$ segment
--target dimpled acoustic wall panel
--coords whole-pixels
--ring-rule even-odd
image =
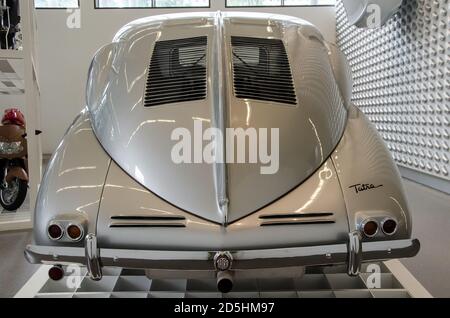
[[[337,2],[337,43],[348,57],[354,75],[353,101],[372,121],[381,133],[398,164],[403,167],[402,172],[422,182],[449,193],[450,177],[449,150],[450,140],[450,68],[449,64],[450,54],[450,0],[404,0],[398,13],[381,28],[373,29],[359,29],[348,24],[346,12],[341,1]]]

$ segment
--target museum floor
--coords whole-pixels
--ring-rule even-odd
[[[435,297],[450,297],[450,277],[449,273],[450,263],[450,256],[448,246],[450,246],[450,218],[448,218],[448,209],[450,196],[406,180],[405,185],[408,195],[413,215],[414,225],[414,237],[421,239],[422,247],[420,254],[413,259],[403,260],[404,264],[424,287]],[[21,232],[0,233],[0,298],[13,297],[29,279],[39,266],[31,265],[26,262],[23,256],[23,250],[32,237],[29,231]]]

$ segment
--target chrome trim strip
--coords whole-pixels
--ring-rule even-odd
[[[213,258],[217,252],[199,251],[147,251],[131,250],[101,249],[96,251],[92,235],[86,241],[90,246],[85,249],[90,251],[87,260],[83,248],[28,246],[25,252],[26,259],[31,263],[36,264],[40,263],[49,264],[82,264],[90,266],[90,272],[96,277],[101,276],[101,270],[98,266],[100,262],[98,256],[101,255],[101,265],[118,267],[175,270],[208,270],[215,271]],[[233,270],[240,270],[264,268],[275,268],[301,266],[339,265],[348,263],[349,259],[348,244],[343,244],[262,250],[252,250],[232,252],[233,260]],[[414,257],[420,251],[420,242],[416,239],[406,240],[375,242],[362,243],[361,262],[367,262],[401,258]]]
[[[225,112],[226,110],[226,83],[224,67],[225,63],[224,58],[223,15],[219,10],[215,16],[215,26],[216,30],[212,54],[213,54],[211,66],[213,92],[214,92],[212,100],[212,126],[219,129],[221,131],[223,136],[225,136],[226,120]],[[226,153],[225,143],[223,143],[221,151],[217,150],[216,153],[217,159],[214,164],[214,172],[217,201],[218,205],[223,217],[222,222],[223,225],[227,224],[227,220],[229,201],[227,191],[227,180]]]

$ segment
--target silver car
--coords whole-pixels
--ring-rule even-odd
[[[352,82],[350,69],[345,57],[336,46],[325,41],[316,27],[300,19],[281,15],[219,12],[156,16],[135,21],[122,28],[112,43],[101,48],[94,57],[89,73],[86,108],[76,119],[53,156],[41,185],[35,213],[35,242],[24,252],[30,262],[56,265],[49,274],[54,280],[61,276],[61,265],[76,263],[86,265],[92,279],[101,280],[103,266],[145,269],[150,277],[216,277],[219,291],[228,292],[233,288],[233,278],[269,275],[276,277],[302,275],[306,266],[338,265],[347,264],[349,275],[357,275],[363,262],[416,256],[420,242],[411,238],[412,223],[398,170],[376,129],[351,101]]]

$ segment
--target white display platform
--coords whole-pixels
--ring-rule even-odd
[[[26,200],[19,210],[13,212],[7,211],[0,207],[0,232],[5,231],[12,231],[23,230],[32,228],[31,214],[30,209],[30,197],[28,193],[26,199]]]
[[[430,298],[431,296],[424,288],[398,260],[382,263],[378,263],[381,273],[379,277],[380,288],[374,289],[369,288],[371,273],[363,273],[358,277],[351,278],[345,272],[345,267],[310,268],[302,278],[294,279],[265,279],[236,281],[233,292],[225,295],[217,292],[215,280],[152,280],[146,277],[143,270],[131,270],[116,268],[104,268],[104,278],[99,282],[95,282],[86,277],[86,270],[82,269],[81,276],[67,276],[58,282],[50,281],[47,274],[50,266],[42,266],[15,297],[20,298]],[[363,272],[368,271],[367,264],[363,268]],[[74,286],[74,282],[78,282],[79,286]]]

